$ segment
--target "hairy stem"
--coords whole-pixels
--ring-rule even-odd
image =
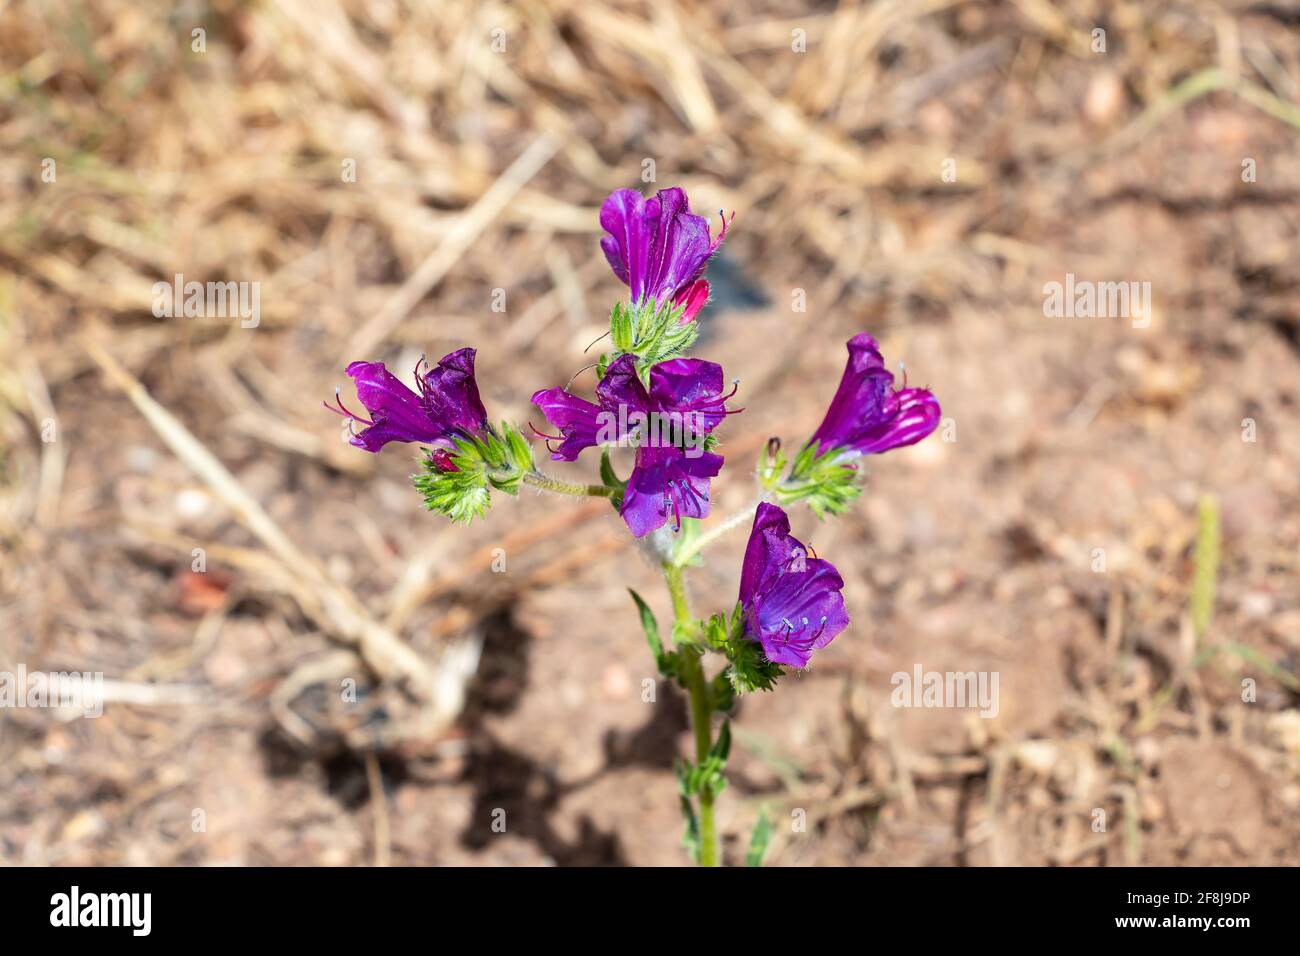
[[[760,498],[747,507],[737,512],[718,524],[708,529],[679,550],[672,563],[679,568],[683,567],[707,546],[737,527],[752,519],[762,498]]]
[[[540,489],[562,494],[583,497],[587,496],[608,497],[614,493],[615,489],[604,485],[571,483],[552,478],[536,471],[524,473],[523,480],[524,482]]]
[[[712,746],[710,718],[711,710],[700,651],[692,647],[681,647],[683,677],[689,694],[697,763],[702,763],[707,759]],[[699,792],[699,817],[700,865],[710,867],[719,866],[714,811],[714,795],[706,785]],[[676,623],[684,624],[692,619],[686,594],[683,569],[678,565],[664,563],[664,571],[673,606]]]

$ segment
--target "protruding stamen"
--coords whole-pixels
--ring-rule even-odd
[[[734,210],[729,219],[723,210],[719,208],[718,212],[721,222],[721,226],[719,234],[711,243],[710,251],[711,255],[723,241],[725,237],[731,222],[735,217]]]
[[[565,437],[564,435],[556,436],[549,435],[540,431],[529,420],[528,426],[537,437],[548,440],[563,441]]]
[[[559,442],[563,442],[566,436],[562,435],[558,436],[549,435],[540,431],[529,420],[528,426],[532,431],[534,435],[544,440],[548,451],[553,454],[555,450],[551,445],[551,441]]]
[[[413,371],[413,378],[422,396],[427,393],[426,379],[428,372],[423,370],[428,369],[427,356],[422,353]]]
[[[337,407],[333,406],[326,402],[322,402],[322,406],[336,413],[368,427],[374,426],[375,422],[361,417],[351,412],[342,402],[340,389],[337,386],[335,390]]]
[[[670,499],[672,502],[675,524],[674,525],[674,533],[680,532],[681,528],[681,506],[680,499],[681,491],[674,479],[670,479],[667,483]]]
[[[707,501],[707,494],[703,495],[695,489],[689,480],[682,480],[678,482],[678,491],[681,496],[688,497],[695,510],[702,512],[701,501],[702,498]]]

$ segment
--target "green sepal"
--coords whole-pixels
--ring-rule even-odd
[[[453,448],[427,451],[422,461],[423,472],[411,477],[429,510],[438,512],[457,522],[468,522],[484,514],[490,505],[490,488],[517,496],[524,475],[535,466],[531,447],[517,427],[503,422],[499,429],[487,425],[480,433],[451,436]],[[455,470],[447,471],[439,467],[435,459],[437,452],[443,452]]]
[[[771,691],[784,672],[781,665],[767,660],[760,643],[746,637],[743,605],[737,601],[729,620],[717,613],[705,624],[705,639],[712,646],[725,654],[730,662],[719,677],[728,680],[734,697],[758,690]]]
[[[639,306],[617,303],[612,310],[610,323],[613,352],[602,358],[602,365],[607,366],[624,353],[636,355],[638,373],[644,381],[650,368],[663,361],[681,355],[693,345],[699,334],[698,324],[693,321],[681,322],[685,309],[672,301],[660,307],[651,299]]]
[[[816,443],[810,443],[795,457],[788,478],[772,487],[778,503],[784,506],[801,502],[807,504],[818,518],[843,513],[862,491],[860,470],[845,461],[841,450],[835,448],[821,454]],[[766,461],[760,472],[765,473],[772,463]]]

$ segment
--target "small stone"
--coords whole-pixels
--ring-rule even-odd
[[[1088,121],[1098,126],[1110,125],[1119,114],[1124,100],[1124,86],[1118,75],[1108,70],[1103,70],[1093,76],[1086,94],[1084,106],[1084,114]]]

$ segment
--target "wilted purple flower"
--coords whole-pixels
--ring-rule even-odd
[[[840,593],[844,582],[830,562],[808,555],[807,548],[791,535],[788,517],[780,507],[766,502],[759,504],[745,553],[739,592],[747,637],[760,643],[768,660],[801,668],[808,664],[813,650],[829,644],[850,622]]]
[[[355,380],[358,398],[371,417],[367,419],[355,414],[345,407],[336,392],[337,406],[324,406],[366,427],[351,437],[351,444],[376,454],[389,441],[414,442],[450,447],[452,434],[474,434],[486,427],[487,417],[479,395],[474,375],[475,349],[463,348],[445,356],[431,369],[422,359],[415,371],[418,394],[406,386],[380,362],[353,362],[347,368],[347,374]],[[449,457],[445,457],[445,470],[456,470]]]
[[[679,357],[652,367],[648,390],[637,375],[635,356],[623,355],[610,365],[596,389],[597,405],[559,388],[540,390],[531,398],[561,435],[544,437],[561,443],[551,451],[553,460],[574,461],[583,449],[599,444],[637,444],[638,452],[625,494],[621,515],[638,538],[673,518],[679,528],[681,517],[703,517],[709,514],[708,479],[717,475],[723,462],[723,457],[703,451],[703,441],[729,412],[724,404],[733,393],[723,394],[723,371],[717,363]]]
[[[648,200],[632,189],[617,190],[608,197],[600,210],[600,225],[610,234],[601,240],[601,246],[615,274],[629,286],[632,302],[638,306],[653,298],[660,306],[672,300],[685,309],[682,321],[692,321],[708,299],[709,285],[702,277],[706,263],[725,237],[729,222],[724,217],[719,235],[712,240],[707,220],[690,212],[688,197],[682,189],[674,187],[660,191]]]
[[[820,454],[836,448],[859,454],[873,454],[916,443],[934,431],[940,419],[941,411],[937,398],[928,389],[912,388],[893,389],[894,375],[887,370],[876,341],[868,333],[860,333],[848,342],[849,359],[838,388],[822,423],[810,440],[818,444]]]

